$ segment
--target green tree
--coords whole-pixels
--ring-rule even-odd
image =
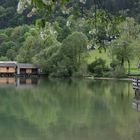
[[[8,36],[6,34],[2,33],[0,35],[0,44],[4,43],[4,42],[8,41]]]
[[[122,23],[118,26],[120,33],[119,37],[114,41],[112,43],[112,54],[116,56],[116,57],[120,62],[121,67],[124,67],[124,62],[126,61],[128,64],[128,73],[130,73],[130,63],[133,58],[134,58],[135,54],[136,47],[131,44],[135,41],[138,36],[138,34],[140,31],[139,25],[137,25],[133,18],[127,18],[127,20],[126,21]]]
[[[41,51],[41,52],[34,57],[34,59],[33,59],[36,64],[40,64],[42,67],[45,73],[52,76],[60,76],[62,77],[71,76],[80,69],[80,67],[85,61],[85,55],[87,48],[87,38],[83,33],[77,32],[75,32],[70,35],[62,42],[62,47],[61,44],[58,42],[54,43],[50,46]]]
[[[77,69],[79,68],[83,61],[87,48],[87,43],[88,39],[87,38],[83,33],[79,32],[74,32],[65,39],[62,44],[62,54],[63,54],[69,58],[73,66]]]
[[[59,42],[55,42],[57,43],[54,43],[50,46],[44,49],[43,49],[37,54],[33,57],[33,62],[38,65],[42,68],[42,72],[48,75],[49,75],[58,69],[57,64],[60,60],[61,62],[61,55],[59,55],[59,51],[61,47],[61,44]]]
[[[32,60],[33,56],[39,52],[40,52],[40,51],[42,47],[41,48],[41,43],[40,39],[35,36],[29,36],[29,38],[28,36],[23,44],[23,47],[20,49],[19,54],[18,54],[16,59],[17,59],[18,62],[24,62],[28,63],[33,61]]]
[[[5,42],[0,45],[0,55],[2,56],[6,56],[6,54],[9,49],[13,49],[14,51],[16,44],[14,42],[10,41],[6,42]]]

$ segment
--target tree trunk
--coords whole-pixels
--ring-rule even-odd
[[[121,67],[124,67],[124,58],[122,58],[121,63]]]
[[[130,73],[130,61],[128,59],[127,63],[128,61],[128,76]]]

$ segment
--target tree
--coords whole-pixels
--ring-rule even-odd
[[[0,0],[0,29],[6,28],[9,27],[14,27],[25,24],[33,24],[37,18],[38,18],[40,13],[38,15],[38,13],[34,16],[29,18],[27,17],[27,13],[29,12],[31,8],[29,7],[27,7],[25,11],[21,14],[19,15],[17,12],[17,5],[19,1],[20,0]]]
[[[40,52],[41,48],[42,48],[41,45],[42,45],[40,39],[35,36],[28,36],[25,41],[22,48],[20,49],[19,54],[18,54],[16,59],[17,59],[18,62],[24,62],[28,63],[33,61],[32,60],[33,56],[39,52]]]
[[[40,64],[40,65],[45,73],[51,76],[69,77],[71,76],[80,69],[80,67],[85,61],[85,55],[87,48],[87,38],[83,33],[79,32],[74,32],[65,39],[62,43],[62,45],[58,42],[53,43],[52,45],[47,48],[44,49],[38,54],[33,59],[36,64]]]
[[[135,20],[131,18],[127,18],[126,21],[125,21],[118,26],[120,34],[118,38],[116,40],[112,42],[112,53],[120,62],[121,67],[124,67],[124,62],[126,61],[128,64],[128,73],[130,73],[130,64],[131,60],[135,55],[135,53],[136,47],[132,45],[132,44],[137,37],[138,39],[138,34],[140,33],[140,29],[138,25],[136,24]]]
[[[62,54],[63,54],[69,58],[72,64],[73,66],[74,64],[74,68],[75,66],[77,70],[78,69],[82,63],[84,58],[84,54],[86,53],[87,47],[87,43],[88,39],[87,38],[83,33],[79,32],[74,32],[65,39],[62,44]]]
[[[10,36],[13,41],[16,41],[21,42],[25,41],[24,34],[27,32],[29,32],[29,28],[30,29],[28,25],[22,25],[24,26],[19,26],[15,27],[11,34],[11,36]]]
[[[60,60],[61,62],[61,54],[59,54],[60,49],[61,47],[61,43],[57,42],[54,43],[50,46],[43,49],[37,54],[33,57],[33,62],[38,65],[42,68],[42,72],[48,75],[49,75],[54,72],[56,72],[56,71],[58,68],[57,64]]]
[[[15,59],[16,54],[17,54],[16,50],[12,48],[13,49],[8,49],[6,55],[8,59],[14,61]]]
[[[20,0],[18,4],[18,9],[17,9],[19,13],[21,13],[25,10],[27,6],[32,5],[33,7],[33,8],[30,14],[32,14],[37,10],[44,9],[49,12],[51,12],[54,8],[55,7],[58,5],[62,5],[66,2],[70,0],[59,0],[61,1],[53,0],[54,1],[50,0]]]
[[[8,41],[8,36],[6,34],[2,33],[0,35],[0,45],[5,42]]]
[[[6,42],[5,42],[0,45],[0,50],[1,50],[0,52],[0,56],[6,56],[6,54],[9,49],[13,49],[14,51],[16,44],[14,42],[10,41]]]

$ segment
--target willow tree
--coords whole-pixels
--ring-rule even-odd
[[[128,75],[130,72],[131,61],[136,55],[136,51],[137,51],[139,47],[134,46],[135,43],[134,43],[138,38],[140,33],[140,29],[138,24],[137,24],[133,18],[127,18],[126,21],[122,22],[118,27],[120,34],[118,38],[114,41],[112,43],[112,51],[113,55],[117,58],[116,59],[120,61],[121,68],[122,67],[124,67],[124,63],[127,62],[128,64]]]

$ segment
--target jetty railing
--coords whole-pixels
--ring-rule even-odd
[[[140,79],[138,78],[134,78],[132,79],[133,89],[138,90],[140,90]]]

